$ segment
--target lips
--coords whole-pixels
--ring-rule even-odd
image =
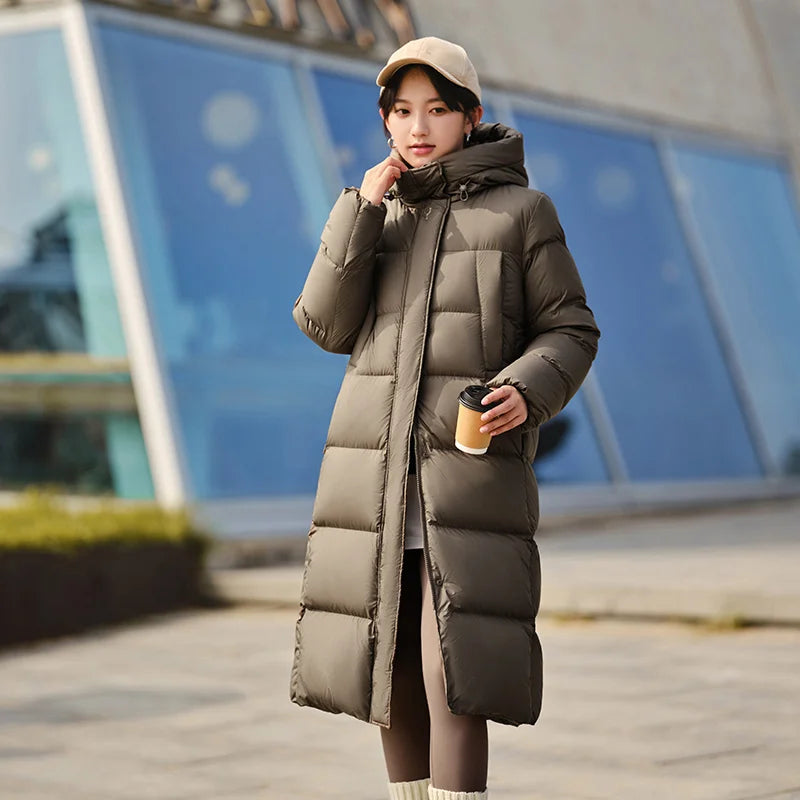
[[[434,145],[413,145],[409,148],[414,152],[417,153],[426,153],[434,149]]]

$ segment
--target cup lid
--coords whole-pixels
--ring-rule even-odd
[[[492,392],[493,388],[488,387],[476,384],[472,384],[465,387],[460,394],[458,399],[461,404],[470,409],[480,411],[484,411],[494,407],[503,402],[502,400],[497,400],[483,405],[481,401],[484,397]]]

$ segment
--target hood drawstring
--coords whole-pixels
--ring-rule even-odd
[[[412,211],[415,211],[415,204],[409,203],[398,193],[396,189],[389,189],[384,195],[385,198],[390,199],[399,199],[405,207]],[[468,182],[458,184],[458,191],[457,196],[460,201],[465,201],[469,198],[471,188],[469,180]]]

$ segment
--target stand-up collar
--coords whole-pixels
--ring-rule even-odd
[[[422,166],[409,169],[401,174],[388,194],[407,203],[416,203],[424,199],[469,194],[492,185],[509,184],[528,186],[528,177],[524,165],[523,137],[521,133],[500,123],[480,123],[473,129],[469,145]]]

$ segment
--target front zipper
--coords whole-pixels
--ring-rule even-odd
[[[395,363],[395,378],[397,373],[397,360],[399,356],[401,339],[405,316],[405,301],[409,279],[410,269],[406,269],[400,302],[402,313],[399,326],[396,358]],[[405,545],[405,526],[407,499],[407,476],[403,484],[403,508],[401,518],[401,548],[400,563],[401,585]],[[389,660],[390,668],[390,685],[393,672],[394,659],[397,643],[397,625],[399,617],[400,604],[398,601],[395,617],[395,633],[392,652]],[[378,545],[379,559],[382,552],[385,512],[382,507],[381,515],[380,538]],[[412,233],[412,242],[416,235],[419,219],[415,208],[407,207],[412,211],[414,220],[414,229]],[[382,569],[382,561],[378,565],[378,585],[377,589],[378,599],[380,598],[380,576]],[[391,725],[391,701],[390,702],[388,720]],[[389,452],[387,445],[387,465]],[[385,488],[384,490],[384,504],[385,502]]]
[[[449,211],[451,201],[448,196],[436,238],[436,245],[432,260],[423,329],[422,347],[411,415],[415,414],[424,357],[431,300],[433,292],[433,282],[443,227]],[[427,549],[427,530],[422,503],[419,451],[417,450],[416,476],[419,495],[423,536],[423,551],[429,583],[433,596],[436,590]],[[404,479],[404,497],[401,528],[401,592],[402,590],[402,569],[405,547],[405,522],[407,506],[407,464]],[[393,679],[394,660],[397,644],[397,627],[399,616],[400,602],[398,602],[394,621],[395,633],[393,647],[389,663],[390,686]],[[404,313],[401,319],[401,326],[398,336],[398,355],[403,322],[405,315],[405,297],[409,274],[407,270],[405,278],[401,307]],[[437,623],[437,631],[441,642],[441,637],[436,609],[438,602],[438,595],[434,600],[434,613]],[[413,415],[411,429],[407,444],[410,449],[413,433]],[[416,235],[419,219],[417,215],[412,240]],[[444,674],[445,689],[447,693],[447,678]],[[382,552],[382,537],[379,546],[379,553]],[[391,704],[390,702],[389,720],[391,724]],[[381,525],[381,538],[383,535],[383,519]]]
[[[419,437],[414,435],[412,418],[411,435],[409,439],[409,446],[413,437],[416,450],[416,480],[420,506],[423,537],[423,554],[434,606],[434,616],[436,621],[437,633],[441,649],[441,633],[438,615],[439,596],[437,584],[433,578],[433,572],[429,554],[428,534],[421,484],[421,460],[419,444]],[[428,294],[426,301],[426,311],[424,320],[422,344],[422,351],[415,388],[414,402],[412,407],[414,416],[416,416],[416,408],[422,372],[431,302],[436,265],[443,228],[452,202],[448,196],[436,238],[436,246],[432,259]],[[443,671],[446,699],[448,694],[446,671],[443,664]]]

